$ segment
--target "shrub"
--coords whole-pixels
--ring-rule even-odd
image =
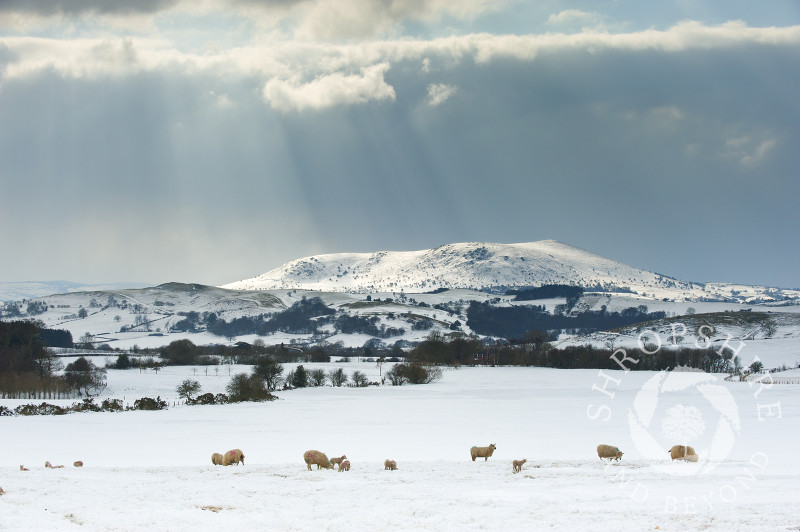
[[[122,370],[131,368],[132,366],[129,355],[124,354],[120,354],[117,358],[116,362],[110,366],[114,369],[118,369]]]
[[[161,401],[160,396],[155,399],[145,397],[138,399],[134,402],[133,410],[145,410],[149,411],[158,410],[163,410],[167,408],[167,403],[162,400]]]
[[[68,410],[56,405],[49,404],[44,402],[39,405],[33,405],[29,404],[20,406],[15,409],[15,414],[25,416],[36,415],[63,415],[69,412]]]
[[[442,375],[441,369],[430,366],[425,366],[418,362],[412,362],[410,363],[400,363],[395,365],[391,370],[386,373],[386,376],[393,385],[401,385],[405,383],[414,384],[427,384],[440,379]]]
[[[121,400],[117,399],[104,399],[101,405],[101,410],[105,412],[118,412],[124,410]]]
[[[249,375],[241,373],[234,376],[226,388],[230,402],[275,400],[275,397],[267,389],[264,379],[257,375]]]
[[[88,411],[97,412],[101,411],[101,407],[95,404],[92,398],[88,398],[78,403],[74,403],[69,409],[70,411],[75,412],[86,412]]]

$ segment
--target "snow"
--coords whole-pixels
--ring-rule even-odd
[[[433,249],[410,251],[385,251],[370,253],[342,253],[311,256],[291,261],[275,269],[252,278],[226,284],[221,287],[238,290],[309,289],[328,292],[372,293],[379,291],[414,293],[429,292],[438,289],[479,289],[493,287],[521,287],[548,284],[573,284],[585,287],[601,286],[610,292],[624,293],[629,290],[635,295],[652,300],[696,301],[705,299],[728,300],[744,303],[755,303],[787,299],[800,300],[800,290],[784,290],[770,287],[737,285],[723,283],[703,284],[682,281],[627,265],[554,240],[544,240],[536,242],[505,244],[481,242],[447,244]]]
[[[726,382],[721,375],[499,367],[446,369],[440,382],[418,386],[326,387],[278,392],[278,402],[210,406],[177,405],[160,412],[87,413],[62,416],[0,417],[4,451],[0,456],[0,529],[173,530],[259,529],[264,530],[611,530],[735,530],[796,529],[800,524],[800,464],[795,451],[800,428],[800,385]],[[187,377],[200,381],[204,392],[222,391],[230,378],[226,365],[217,374],[200,367],[168,367],[158,373],[108,370],[109,387],[100,398],[154,396],[176,402],[175,386]],[[666,422],[677,409],[695,414],[701,421],[690,442],[702,456],[698,463],[670,463],[666,451],[678,438]],[[350,472],[307,471],[301,454],[308,449],[319,449],[331,457],[346,453],[353,466]],[[652,455],[629,417],[644,410],[654,412],[648,434],[658,442],[658,455]],[[237,447],[245,452],[246,466],[211,466],[210,454]],[[307,368],[360,370],[379,380],[375,363],[303,364]],[[599,442],[618,446],[626,453],[620,463],[600,463],[594,449]],[[497,443],[495,454],[487,461],[470,462],[469,447]],[[723,446],[717,437],[724,420],[735,420]],[[511,474],[511,459],[528,458],[521,474]],[[398,461],[398,472],[383,471],[382,463],[387,457]],[[45,470],[45,459],[68,468]],[[86,464],[81,470],[68,465],[78,458]],[[32,401],[0,400],[11,407]],[[230,374],[250,370],[245,366],[233,366]],[[654,398],[652,382],[661,383]]]

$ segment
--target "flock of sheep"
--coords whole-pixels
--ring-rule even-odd
[[[696,452],[691,446],[676,445],[666,452],[668,452],[672,460],[683,460],[691,462],[698,462],[698,456]],[[624,453],[617,448],[619,447],[603,444],[597,446],[597,454],[600,459],[611,459],[619,461]]]
[[[48,469],[60,469],[66,467],[63,465],[53,465],[47,460],[44,467]],[[74,462],[73,465],[75,467],[83,467],[83,462],[79,460]],[[29,469],[23,465],[19,465],[20,471],[29,471]],[[0,490],[0,493],[2,493],[2,490]]]
[[[337,466],[339,472],[350,471],[350,462],[345,455],[328,459],[326,454],[316,450],[309,450],[304,453],[303,457],[309,471],[313,470],[311,465],[316,465],[318,470],[322,468],[327,469],[333,469]],[[244,453],[239,449],[233,449],[223,454],[213,453],[211,458],[212,464],[227,466],[240,463],[244,465]],[[698,462],[698,455],[691,446],[675,445],[668,451],[672,460],[683,460],[691,462]],[[619,461],[624,453],[616,446],[601,444],[597,446],[598,458]],[[472,446],[469,453],[473,462],[481,456],[487,461],[496,448],[495,443],[485,447]],[[520,472],[527,459],[512,460],[512,473]],[[397,462],[386,458],[384,462],[384,470],[397,471]],[[52,465],[49,461],[45,461],[45,468],[52,469],[64,468],[64,465]],[[83,467],[83,461],[74,461],[73,467]],[[20,471],[30,471],[25,467],[20,464]],[[0,486],[0,495],[5,494]]]
[[[337,469],[341,472],[350,470],[350,462],[345,454],[340,457],[328,458],[326,454],[317,450],[308,450],[302,455],[308,470],[312,471],[312,465],[316,465],[318,469]],[[244,453],[239,449],[233,449],[223,455],[219,453],[213,453],[211,458],[212,464],[226,466],[239,463],[244,464]],[[698,456],[691,446],[675,445],[669,451],[672,460],[682,460],[697,462]],[[624,453],[618,447],[604,444],[596,446],[599,459],[611,459],[619,461]],[[473,462],[482,456],[486,462],[493,454],[496,449],[495,443],[485,447],[474,446],[470,448],[470,455]],[[520,472],[527,459],[512,460],[512,473]],[[397,471],[397,462],[387,458],[384,462],[384,470]],[[49,461],[46,465],[49,467]]]

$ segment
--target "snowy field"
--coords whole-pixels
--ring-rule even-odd
[[[800,530],[800,459],[796,453],[800,427],[800,385],[726,382],[721,375],[528,368],[464,368],[445,371],[441,381],[421,386],[350,388],[317,388],[279,392],[279,401],[218,406],[173,406],[161,412],[96,413],[1,418],[0,488],[0,530],[19,530],[401,530]],[[172,403],[176,401],[175,387],[185,378],[197,379],[205,392],[222,392],[230,377],[225,366],[206,376],[203,368],[166,368],[158,373],[108,370],[109,386],[101,397],[119,397],[130,403],[137,397],[158,395]],[[307,471],[301,454],[315,448],[333,457],[346,453],[353,466],[349,472]],[[245,466],[213,467],[209,455],[237,447],[245,451]],[[687,441],[701,455],[698,463],[670,463],[667,448]],[[305,364],[305,368],[360,370],[379,380],[375,364],[353,363]],[[603,464],[594,451],[598,443],[617,445],[625,454],[620,463]],[[489,460],[470,461],[469,447],[496,443],[497,449]],[[528,458],[520,474],[511,473],[511,460]],[[385,458],[397,460],[399,471],[383,471]],[[44,469],[45,460],[67,465],[66,469]],[[30,401],[1,400],[10,408]],[[80,470],[69,465],[77,459],[86,463]],[[249,368],[233,366],[233,375]]]

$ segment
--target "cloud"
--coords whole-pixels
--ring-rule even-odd
[[[442,84],[432,84],[428,86],[427,95],[428,93],[428,104],[431,106],[436,106],[444,102],[457,92],[457,87],[441,83]]]
[[[385,82],[384,75],[389,66],[386,62],[361,69],[361,74],[347,74],[337,73],[321,76],[307,83],[302,83],[292,80],[272,79],[265,84],[263,92],[264,98],[271,107],[281,111],[319,109],[340,105],[362,104],[371,101],[395,100],[395,90]]]
[[[532,61],[541,53],[639,51],[680,52],[690,50],[721,50],[750,45],[793,46],[800,44],[800,26],[753,28],[737,22],[710,27],[696,22],[685,22],[663,31],[651,30],[615,34],[597,31],[587,31],[571,34],[515,35],[472,34],[425,40],[417,39],[373,40],[351,44],[299,41],[268,41],[260,44],[199,52],[180,50],[167,40],[142,37],[109,40],[105,38],[53,39],[26,37],[0,37],[0,47],[6,48],[7,76],[12,77],[51,68],[67,76],[86,76],[167,69],[202,70],[221,74],[233,72],[275,78],[273,86],[285,90],[302,88],[305,84],[297,80],[323,78],[318,83],[351,85],[360,77],[351,73],[377,65],[409,60],[423,61],[423,72],[432,72],[431,61],[438,59],[437,65],[453,66],[465,60],[486,64],[499,59]],[[373,77],[376,70],[369,70]]]
[[[750,135],[736,137],[730,138],[726,141],[726,156],[734,158],[743,166],[753,165],[764,160],[775,147],[778,141],[774,138],[767,138],[755,139]]]
[[[599,23],[603,17],[597,13],[591,12],[587,12],[575,9],[567,9],[556,14],[550,15],[546,23],[550,25],[558,26],[559,25],[580,24],[587,25],[591,23]]]

